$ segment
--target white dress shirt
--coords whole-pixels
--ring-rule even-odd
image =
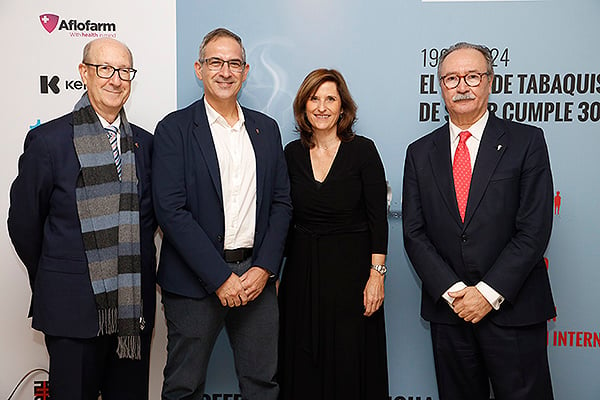
[[[231,127],[224,118],[204,99],[209,124],[217,156],[221,181],[224,209],[225,230],[224,237],[224,248],[228,250],[253,247],[256,221],[256,161],[253,147],[245,126],[245,119],[240,105],[236,103],[239,120]]]
[[[471,136],[467,139],[466,144],[469,152],[471,163],[471,168],[473,172],[479,147],[485,127],[489,117],[489,113],[487,110],[482,117],[470,127],[466,130],[470,132]],[[495,310],[498,310],[504,299],[499,293],[483,281],[481,281],[475,285],[479,291],[486,299]],[[450,138],[451,158],[453,161],[460,137],[460,132],[465,131],[449,121],[450,133]],[[461,290],[467,287],[464,282],[460,281],[452,285],[448,290],[444,292],[442,296],[448,303],[451,306],[454,300],[447,293]]]

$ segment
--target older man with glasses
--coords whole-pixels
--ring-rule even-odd
[[[457,43],[441,53],[438,70],[441,91],[449,116],[448,123],[410,145],[407,151],[404,173],[403,212],[404,244],[412,264],[423,283],[421,316],[430,323],[440,400],[489,400],[490,381],[497,400],[553,399],[546,345],[546,321],[556,315],[543,255],[549,240],[552,225],[553,187],[548,153],[542,129],[497,118],[488,111],[488,100],[492,89],[493,61],[488,47],[466,43]]]
[[[27,269],[32,291],[31,312],[33,329],[43,331],[50,360],[50,395],[54,400],[97,400],[100,393],[103,400],[148,399],[149,355],[155,308],[155,256],[154,235],[156,228],[151,195],[151,159],[153,139],[151,134],[128,121],[123,107],[130,94],[131,82],[136,73],[131,52],[122,42],[102,37],[85,45],[79,71],[87,90],[71,112],[30,131],[25,140],[25,149],[19,161],[19,173],[11,188],[8,228],[15,249]]]

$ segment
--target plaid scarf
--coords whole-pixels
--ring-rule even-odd
[[[122,170],[121,181],[118,175],[111,147],[105,131],[90,103],[87,91],[75,106],[73,114],[74,133],[73,140],[81,168],[81,172],[77,182],[76,197],[78,212],[91,281],[99,316],[99,335],[118,334],[117,354],[121,358],[141,359],[140,332],[143,327],[141,289],[141,268],[138,194],[132,131],[126,118],[124,109],[120,110],[121,152]]]

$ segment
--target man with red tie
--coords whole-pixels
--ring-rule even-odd
[[[493,60],[488,47],[466,43],[457,43],[441,53],[438,69],[441,91],[449,116],[448,123],[411,144],[406,155],[403,190],[403,223],[405,248],[412,264],[422,281],[422,317],[430,323],[437,380],[440,400],[489,400],[491,383],[496,400],[553,399],[546,344],[546,321],[556,315],[543,255],[550,237],[553,211],[553,187],[547,147],[541,129],[497,118],[487,108],[493,80]]]

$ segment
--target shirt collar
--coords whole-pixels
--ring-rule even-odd
[[[229,125],[223,116],[221,116],[206,100],[204,97],[204,102],[207,116],[210,127],[211,126],[218,123],[224,127],[236,130],[239,130],[245,122],[245,118],[241,107],[236,100],[236,104],[238,115],[238,121],[232,126]]]
[[[489,111],[486,110],[482,117],[471,126],[467,129],[461,129],[450,121],[449,124],[450,128],[451,142],[458,141],[459,139],[460,133],[466,130],[470,132],[471,134],[477,141],[481,141],[482,136],[489,117]]]
[[[104,129],[105,128],[109,126],[113,126],[117,128],[118,129],[120,129],[120,115],[117,115],[117,117],[113,123],[108,123],[103,117],[98,114],[97,115],[102,125]]]

